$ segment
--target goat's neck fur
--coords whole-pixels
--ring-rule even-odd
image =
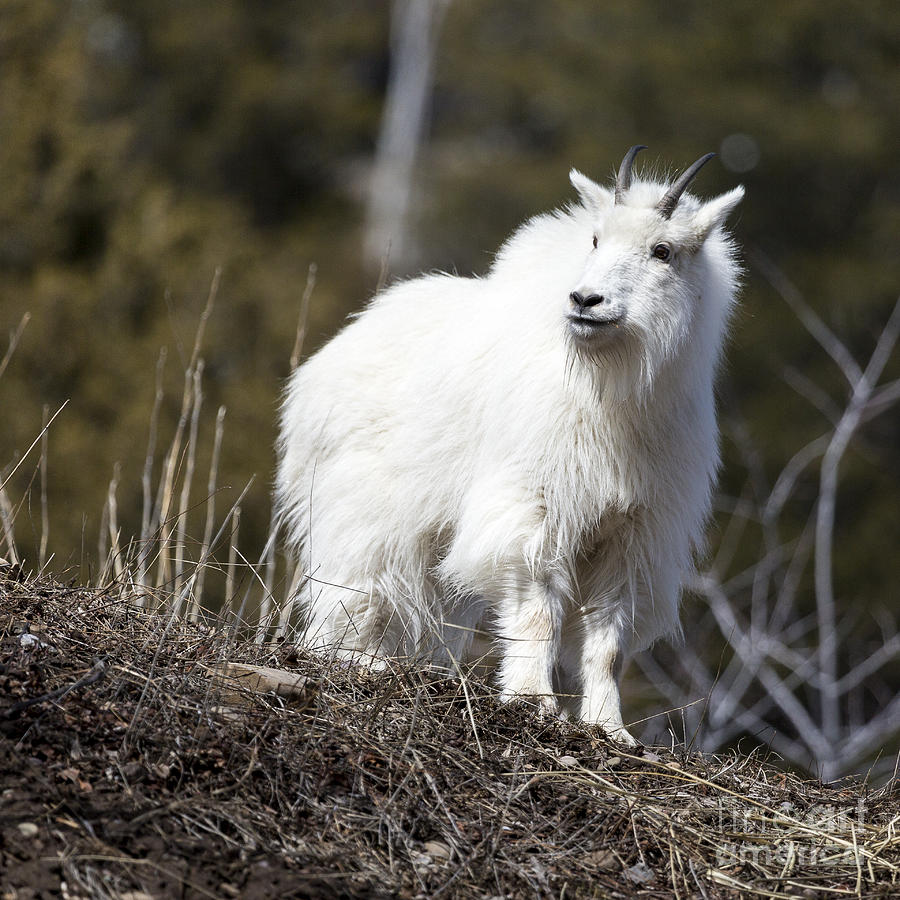
[[[665,532],[673,525],[665,519],[680,518],[686,532],[681,564],[688,566],[687,554],[702,543],[702,531],[709,504],[710,484],[718,464],[713,383],[738,272],[730,242],[718,228],[683,263],[699,296],[683,298],[695,306],[687,322],[659,313],[658,330],[630,330],[600,348],[585,348],[564,337],[560,293],[579,278],[595,213],[582,205],[557,213],[539,216],[526,223],[502,248],[487,279],[492,298],[510,297],[509,305],[493,300],[498,316],[519,313],[515,338],[522,343],[510,351],[519,353],[522,391],[531,383],[541,398],[547,398],[547,408],[529,415],[525,404],[521,411],[526,430],[514,435],[549,466],[541,474],[541,489],[554,495],[558,531],[553,542],[555,553],[580,547],[591,540],[600,520],[610,513],[637,512]],[[666,186],[638,183],[631,189],[637,196],[661,194]],[[698,202],[687,196],[681,201],[693,209]],[[540,442],[552,449],[542,454]]]

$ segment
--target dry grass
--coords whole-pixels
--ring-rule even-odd
[[[593,728],[539,719],[529,708],[498,705],[494,691],[477,677],[462,682],[403,667],[377,674],[300,654],[291,646],[239,636],[227,622],[209,625],[146,609],[172,610],[171,599],[160,595],[140,607],[124,602],[119,591],[90,590],[23,578],[13,566],[0,579],[0,772],[4,772],[0,878],[10,898],[63,883],[68,897],[254,897],[759,897],[897,896],[900,891],[900,820],[897,781],[874,792],[857,782],[828,787],[787,774],[756,754],[716,757],[655,749],[626,754]],[[305,677],[291,698],[238,688],[214,675],[225,659],[288,669]]]

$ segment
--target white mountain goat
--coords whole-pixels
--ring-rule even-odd
[[[704,203],[684,191],[712,154],[707,154],[670,184],[631,178],[637,146],[628,150],[611,191],[574,170],[569,174],[581,204],[529,220],[503,245],[489,274],[481,279],[431,274],[389,288],[293,374],[282,409],[276,500],[287,537],[308,579],[300,594],[306,605],[305,645],[377,665],[392,657],[421,658],[446,666],[471,657],[473,637],[481,628],[494,638],[502,698],[537,697],[544,712],[572,712],[630,744],[620,711],[619,679],[627,655],[678,629],[678,599],[703,534],[719,457],[713,383],[739,275],[735,250],[722,225],[743,196],[742,186]]]

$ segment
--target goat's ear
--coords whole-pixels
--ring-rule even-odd
[[[744,196],[744,186],[739,186],[703,204],[693,217],[693,226],[699,242],[704,241],[713,230],[724,224],[728,217]]]
[[[584,207],[594,212],[598,212],[610,203],[613,197],[612,192],[602,187],[579,171],[573,168],[569,174],[570,182],[577,192]]]

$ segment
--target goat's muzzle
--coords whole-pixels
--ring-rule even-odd
[[[577,291],[572,291],[569,296],[574,306],[581,310],[592,307],[605,302],[605,298],[603,295],[592,293],[586,296]]]

